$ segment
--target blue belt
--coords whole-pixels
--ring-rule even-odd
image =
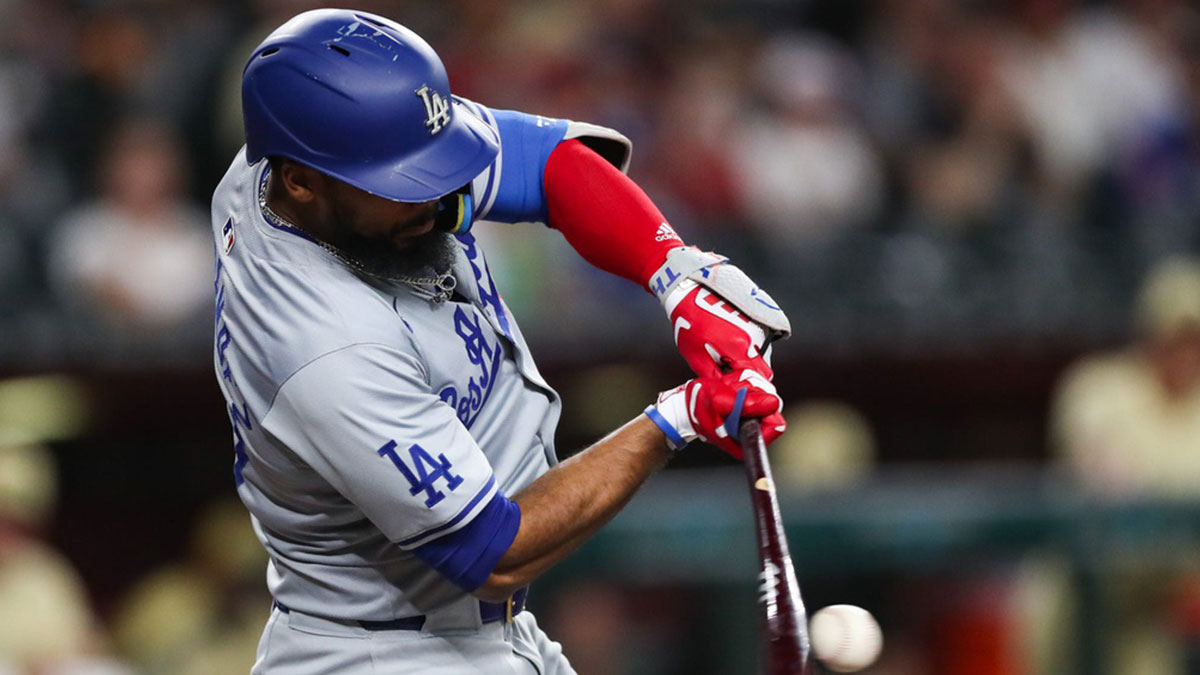
[[[515,592],[506,602],[502,603],[479,602],[481,622],[485,624],[500,621],[511,622],[515,616],[523,611],[528,587],[523,587]],[[421,630],[426,622],[426,616],[422,615],[379,621],[362,620],[355,622],[364,629],[371,631],[413,630]],[[275,600],[272,604],[285,614],[291,612],[290,608]]]

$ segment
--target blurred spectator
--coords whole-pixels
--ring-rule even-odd
[[[267,557],[253,531],[244,507],[234,499],[214,503],[202,514],[192,538],[189,558],[153,572],[129,592],[115,621],[114,631],[122,652],[144,672],[153,675],[218,675],[248,672],[254,663],[257,644],[269,613],[271,600],[261,577]]]
[[[76,43],[63,45],[76,50],[64,79],[53,88],[47,101],[40,131],[40,143],[50,151],[69,178],[75,197],[91,194],[91,182],[106,150],[107,143],[122,118],[136,109],[148,83],[151,68],[155,63],[154,52],[160,46],[150,35],[142,17],[126,8],[110,6],[77,16]]]
[[[80,434],[90,421],[91,411],[87,393],[75,379],[69,376],[44,375],[0,380],[0,447],[29,445],[73,438]],[[19,481],[10,485],[15,489],[20,487]],[[0,480],[4,480],[6,476],[0,475]]]
[[[581,675],[594,675],[639,672],[631,662],[636,652],[629,648],[629,641],[638,639],[640,631],[632,631],[630,626],[639,624],[638,617],[631,616],[625,589],[618,585],[593,582],[587,585],[577,585],[562,594],[547,614],[550,621],[559,628],[556,639],[560,641],[574,669]]]
[[[1052,422],[1053,446],[1074,480],[1104,498],[1196,499],[1200,492],[1200,364],[1200,260],[1174,258],[1154,269],[1143,287],[1137,306],[1139,341],[1122,351],[1087,357],[1064,375],[1055,403]],[[1167,561],[1148,560],[1114,569],[1103,567],[1107,603],[1115,625],[1109,629],[1117,638],[1108,647],[1111,672],[1121,675],[1168,675],[1185,672],[1179,638],[1198,644],[1197,626],[1172,626],[1167,605],[1200,606],[1200,577],[1183,575]],[[1179,587],[1172,599],[1171,586]]]
[[[1067,210],[1106,162],[1111,162],[1120,148],[1169,113],[1182,93],[1179,65],[1169,47],[1132,19],[1121,7],[1086,8],[1073,0],[1024,0],[1018,13],[1021,35],[1007,55],[1006,78],[1032,135],[1050,207]]]
[[[647,585],[638,587],[592,579],[585,583],[576,583],[558,596],[547,612],[547,622],[556,625],[556,637],[578,675],[642,675],[650,673],[708,673],[727,672],[721,663],[713,663],[720,655],[701,642],[708,639],[712,626],[703,622],[691,623],[685,617],[697,611],[696,606],[710,606],[704,601],[696,601],[697,596],[710,600],[716,594],[709,589]]]
[[[49,451],[39,445],[0,445],[0,672],[76,675],[127,674],[126,670],[103,655],[106,645],[90,608],[86,590],[70,562],[40,539],[40,534],[54,506],[57,494],[56,468]]]
[[[965,16],[952,22],[946,35],[940,37],[934,65],[944,117],[939,128],[931,131],[923,144],[912,149],[906,165],[912,201],[912,215],[917,216],[918,224],[929,223],[945,228],[984,227],[1011,227],[1011,204],[1021,172],[1025,138],[1022,134],[1016,108],[1002,86],[999,62],[1009,35],[994,18]]]
[[[1064,377],[1056,400],[1052,424],[1053,444],[1075,479],[1105,495],[1148,495],[1185,498],[1200,495],[1200,452],[1196,452],[1200,431],[1200,261],[1179,259],[1166,262],[1154,270],[1143,289],[1138,306],[1139,342],[1123,351],[1087,357]]]
[[[1124,144],[1113,168],[1116,188],[1114,213],[1128,221],[1131,238],[1138,244],[1144,257],[1152,259],[1180,250],[1196,250],[1200,240],[1200,233],[1197,229],[1197,215],[1200,211],[1200,127],[1200,9],[1193,7],[1186,9],[1172,0],[1128,2],[1143,11],[1137,13],[1138,23],[1163,47],[1174,46],[1186,90],[1179,91],[1171,107],[1155,117]]]
[[[772,448],[772,463],[780,483],[795,489],[813,490],[845,488],[851,486],[873,472],[877,454],[874,433],[867,419],[853,407],[840,403],[828,401],[813,401],[787,407],[785,413],[789,431]]]
[[[129,672],[106,656],[107,642],[92,611],[86,589],[70,561],[45,542],[45,533],[58,501],[57,465],[51,453],[42,443],[75,436],[89,417],[84,391],[71,378],[47,376],[0,380],[0,673],[63,675],[121,675]]]
[[[868,224],[877,214],[883,198],[882,166],[876,150],[856,120],[854,104],[862,82],[851,58],[837,43],[815,35],[780,35],[765,43],[753,67],[753,92],[768,103],[767,111],[755,110],[752,96],[735,94],[734,113],[737,124],[731,145],[745,207],[766,240],[796,247],[808,238]]]
[[[745,237],[741,181],[737,178],[736,149],[730,141],[739,117],[746,114],[750,95],[740,77],[740,68],[745,57],[739,45],[714,43],[692,49],[678,56],[678,73],[668,82],[662,95],[656,132],[647,156],[641,157],[640,182],[658,203],[676,227],[687,233],[693,224],[707,227],[704,237],[721,237],[724,231],[733,230],[737,236]]]
[[[211,299],[212,245],[205,215],[184,200],[181,190],[185,170],[177,141],[165,128],[147,121],[127,122],[113,138],[100,174],[104,190],[97,200],[68,214],[60,225],[52,251],[51,270],[67,307],[128,341],[150,342],[187,329],[207,334],[200,322]]]

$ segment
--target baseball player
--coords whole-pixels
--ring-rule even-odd
[[[644,193],[625,176],[630,141],[608,128],[485,107],[451,94],[443,65],[428,43],[397,23],[369,13],[327,9],[302,13],[273,32],[251,55],[242,79],[246,144],[215,191],[211,213],[217,257],[214,366],[233,422],[235,483],[270,558],[267,578],[275,604],[259,648],[255,673],[540,673],[548,675],[574,672],[524,607],[528,584],[607,522],[652,472],[697,437],[740,456],[733,434],[741,417],[761,418],[768,442],[784,430],[769,362],[769,338],[788,335],[789,323],[770,298],[724,258],[685,246]],[[640,416],[560,465],[553,445],[561,400],[539,373],[470,229],[481,221],[541,221],[559,230],[586,260],[648,288],[666,308],[679,350],[700,377],[662,394]]]

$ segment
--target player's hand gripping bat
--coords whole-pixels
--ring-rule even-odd
[[[761,569],[759,577],[759,601],[765,632],[765,675],[801,674],[809,675],[814,672],[809,660],[810,646],[807,627],[807,618],[787,544],[783,523],[759,420],[747,419],[740,423],[739,439],[744,455],[744,463],[750,490]]]

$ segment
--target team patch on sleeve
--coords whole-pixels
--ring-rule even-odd
[[[228,219],[222,227],[222,240],[225,254],[229,254],[235,244],[235,233],[232,219]]]

